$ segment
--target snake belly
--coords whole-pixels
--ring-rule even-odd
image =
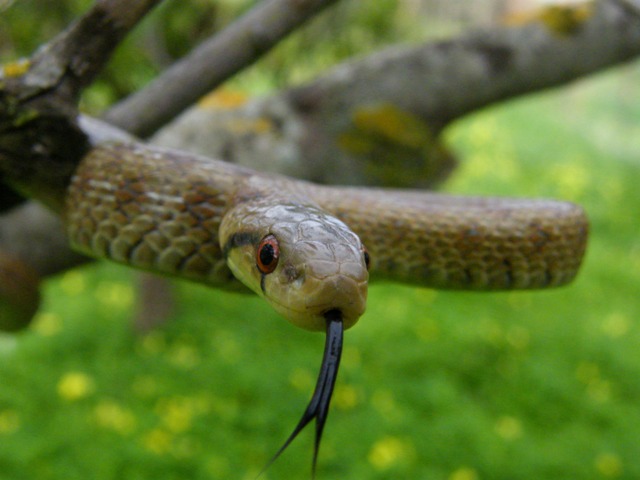
[[[583,209],[570,203],[550,200],[458,197],[415,191],[322,186],[277,175],[261,173],[227,163],[170,150],[132,144],[112,143],[95,148],[81,161],[67,193],[65,219],[71,244],[83,253],[159,273],[181,277],[221,288],[238,288],[239,284],[226,264],[218,236],[222,218],[238,203],[250,198],[303,199],[343,221],[360,237],[371,257],[370,277],[444,289],[490,290],[542,288],[562,285],[572,280],[578,271],[587,243],[588,223]]]

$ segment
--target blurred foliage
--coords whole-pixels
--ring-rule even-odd
[[[295,33],[248,71],[243,73],[236,86],[256,92],[280,87],[287,83],[309,79],[318,72],[337,61],[374,49],[398,39],[407,40],[410,36],[407,32],[417,32],[417,28],[407,29],[411,20],[397,0],[382,0],[373,3],[357,2],[341,2],[324,13],[299,32]],[[192,0],[185,2],[175,0],[162,3],[123,44],[99,80],[85,95],[84,109],[94,112],[104,109],[115,101],[140,88],[171,62],[189,52],[192,47],[227,25],[257,2],[249,0]],[[23,0],[0,3],[0,61],[4,62],[28,55],[44,42],[51,38],[91,5],[91,0],[68,0],[56,2],[44,2],[40,0]]]
[[[592,222],[592,236],[585,266],[575,284],[557,291],[480,294],[441,292],[391,285],[372,285],[367,315],[346,336],[342,368],[320,455],[318,478],[358,479],[427,478],[434,480],[639,479],[640,363],[637,353],[640,337],[640,243],[638,232],[640,161],[640,69],[637,63],[551,93],[535,95],[464,118],[448,131],[448,141],[463,161],[447,190],[459,193],[562,197],[585,205]],[[133,335],[130,321],[134,300],[135,275],[118,266],[99,264],[70,272],[47,284],[45,303],[32,328],[18,336],[0,336],[0,480],[44,479],[253,479],[293,427],[311,394],[322,351],[323,338],[287,325],[259,299],[224,293],[185,283],[175,283],[181,301],[173,322],[144,336]],[[257,92],[304,77],[341,57],[408,37],[400,2],[383,1],[368,10],[359,2],[348,2],[284,45],[236,82]],[[224,24],[248,5],[247,1],[169,3],[212,13],[212,24],[196,18],[194,32],[181,33],[189,13],[155,13],[177,23],[174,35],[147,22],[120,53],[88,103],[95,109],[147,81],[170,57],[184,53],[182,46],[162,47],[160,56],[144,41],[176,37],[187,43]],[[88,3],[20,1],[1,8],[0,30],[3,59],[26,54]],[[313,434],[306,431],[262,478],[308,478]],[[337,28],[344,16],[354,28]]]

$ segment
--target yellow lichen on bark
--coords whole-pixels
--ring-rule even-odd
[[[555,5],[557,6],[550,6],[542,10],[539,15],[539,20],[552,32],[561,36],[572,35],[579,32],[582,28],[584,23],[589,19],[592,13],[592,7],[591,2],[572,6]]]
[[[591,16],[593,12],[593,2],[589,1],[576,4],[552,5],[543,8],[530,11],[519,11],[508,14],[503,18],[502,23],[509,26],[520,26],[532,23],[541,23],[551,32],[559,36],[568,36],[578,33],[582,28],[584,24]]]
[[[337,141],[339,147],[348,154],[359,158],[362,162],[371,182],[392,186],[409,186],[417,179],[431,179],[437,176],[441,166],[449,161],[448,153],[437,139],[428,123],[413,113],[388,103],[359,106],[352,112],[350,126],[338,136]]]
[[[29,69],[30,65],[30,61],[26,59],[22,59],[14,62],[10,62],[5,64],[1,67],[2,72],[2,76],[9,78],[18,77],[26,73]]]
[[[434,141],[428,125],[421,119],[412,113],[390,104],[384,103],[376,105],[368,105],[356,109],[352,116],[353,129],[344,134],[347,140],[357,137],[365,137],[374,142],[384,141],[410,148],[419,148]],[[348,150],[348,141],[346,146]]]
[[[200,108],[223,109],[233,109],[243,105],[247,102],[250,97],[243,92],[221,88],[206,95],[197,103]]]

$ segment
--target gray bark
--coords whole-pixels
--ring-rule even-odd
[[[478,31],[455,39],[409,47],[399,46],[339,65],[316,80],[231,109],[195,106],[159,132],[153,141],[160,144],[191,150],[263,170],[272,170],[325,183],[338,183],[428,187],[434,185],[451,171],[453,158],[439,140],[439,134],[449,123],[469,113],[510,98],[558,86],[640,56],[640,17],[630,3],[617,0],[594,1],[593,11],[569,32],[557,31],[540,20],[518,27],[506,27]]]

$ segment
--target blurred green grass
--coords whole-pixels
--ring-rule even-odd
[[[640,203],[640,92],[640,65],[634,64],[557,91],[529,97],[470,116],[451,128],[447,137],[464,162],[445,189],[460,193],[559,197],[582,204],[591,216],[592,234],[584,268],[575,284],[555,291],[484,294],[441,292],[385,284],[371,286],[368,312],[347,335],[341,372],[320,455],[318,478],[472,480],[477,479],[640,479],[640,407],[639,327],[640,243],[637,226]],[[100,264],[73,271],[46,285],[45,305],[32,329],[16,337],[0,337],[0,479],[253,479],[295,425],[311,393],[321,355],[323,338],[291,327],[256,298],[223,293],[184,283],[175,283],[181,301],[174,319],[165,327],[144,336],[133,335],[130,323],[135,274],[116,266]],[[312,431],[304,433],[262,478],[308,478],[312,447]]]

